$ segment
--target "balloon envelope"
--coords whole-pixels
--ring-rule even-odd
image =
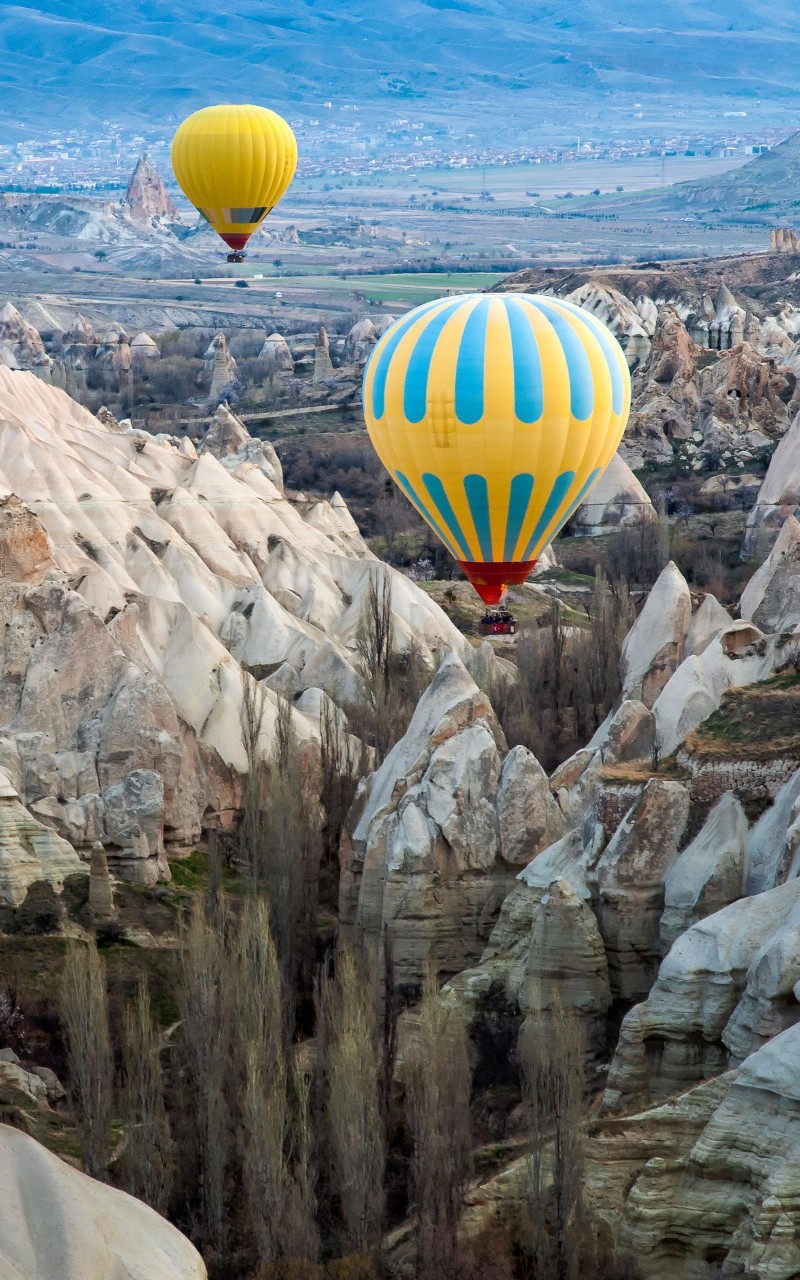
[[[590,491],[614,455],[625,428],[630,406],[630,375],[622,349],[606,327],[587,311],[557,298],[523,294],[473,295],[441,299],[418,308],[395,323],[378,342],[365,369],[363,396],[366,423],[374,447],[390,475],[443,542],[487,604],[497,603],[507,585],[524,581],[542,551]]]
[[[171,156],[175,177],[187,197],[231,249],[238,251],[288,189],[297,165],[297,145],[293,132],[285,120],[273,111],[255,105],[219,105],[202,109],[192,114],[179,126],[172,143]]]

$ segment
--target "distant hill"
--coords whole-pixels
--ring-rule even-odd
[[[800,208],[800,132],[796,132],[771,150],[755,157],[745,165],[707,180],[681,184],[673,188],[673,196],[691,205],[706,208],[734,209],[740,212],[759,212],[782,213]]]
[[[654,216],[668,211],[673,214],[681,210],[699,215],[714,213],[722,221],[756,220],[770,225],[778,219],[790,217],[800,224],[800,132],[796,132],[769,151],[756,156],[744,164],[708,178],[679,183],[668,187],[603,197],[599,204],[590,198],[586,202],[587,207],[602,207],[607,213],[623,209],[627,215],[634,209],[643,216]]]
[[[796,93],[799,46],[796,0],[742,0],[723,6],[698,5],[695,0],[659,0],[658,4],[620,6],[608,0],[574,0],[568,7],[555,0],[410,0],[241,0],[230,9],[204,0],[127,0],[41,0],[0,6],[0,54],[3,63],[5,123],[54,121],[62,110],[67,120],[116,117],[166,118],[221,98],[319,106],[329,97],[408,110],[436,99],[444,112],[457,106],[488,133],[497,131],[496,103],[517,114],[514,126],[547,127],[607,108],[621,121],[637,95],[659,98],[669,111],[682,102],[698,113],[718,111],[723,101],[745,109],[758,98],[790,103]]]

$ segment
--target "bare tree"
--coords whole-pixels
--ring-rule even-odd
[[[532,1150],[528,1161],[531,1222],[531,1244],[536,1276],[546,1280],[576,1280],[579,1273],[584,1230],[582,1191],[583,1177],[583,1107],[584,1091],[582,1034],[575,1014],[564,1010],[556,992],[552,993],[547,1011],[542,1010],[540,997],[535,996],[520,1033],[519,1047]]]
[[[314,1261],[319,1253],[319,1233],[316,1221],[317,1200],[316,1195],[315,1131],[316,1126],[312,1103],[312,1073],[307,1062],[303,1061],[302,1052],[297,1051],[292,1071],[293,1112],[291,1134],[291,1174],[283,1230],[283,1246],[286,1256]]]
[[[326,986],[323,1001],[328,1097],[327,1111],[333,1180],[341,1206],[345,1252],[374,1255],[379,1243],[383,1218],[383,1177],[386,1153],[381,1097],[383,1068],[373,996],[367,975],[351,950],[344,947],[338,954],[335,975]]]
[[[287,1180],[286,1151],[289,1119],[287,1097],[286,1059],[287,1030],[284,1009],[281,969],[270,926],[270,912],[265,900],[252,896],[245,901],[232,938],[227,1001],[231,1013],[233,1057],[242,1092],[240,1140],[245,1193],[260,1260],[269,1263],[278,1256]]]
[[[368,589],[359,621],[356,640],[357,649],[365,677],[375,684],[380,697],[381,688],[387,689],[391,679],[391,661],[395,646],[394,619],[392,608],[392,585],[389,573],[384,568],[382,575],[378,570],[370,572]]]
[[[458,1231],[459,1217],[471,1167],[470,1068],[467,1032],[460,1012],[441,1001],[434,966],[428,965],[420,1007],[417,1041],[409,1055],[407,1065],[408,1118],[413,1137],[412,1186],[416,1241],[416,1273],[420,1280],[436,1277],[447,1280],[460,1274]]]
[[[259,864],[265,839],[265,798],[267,786],[267,772],[261,742],[266,706],[266,694],[254,679],[243,668],[241,677],[242,697],[240,716],[242,742],[247,762],[247,771],[244,781],[242,795],[241,817],[237,835],[237,854],[253,889],[258,884]]]
[[[70,1092],[78,1115],[82,1144],[84,1168],[91,1176],[103,1178],[107,1170],[109,1155],[109,1132],[112,1102],[113,1074],[105,968],[95,943],[93,939],[85,945],[68,943],[61,987],[61,1009],[66,1029],[69,1055]]]
[[[344,823],[355,794],[358,778],[369,771],[364,752],[358,758],[353,741],[335,708],[326,700],[320,716],[320,799],[325,816],[324,851],[327,858],[333,858],[337,855]]]
[[[180,974],[177,996],[181,1025],[181,1041],[186,1077],[183,1095],[188,1130],[194,1135],[196,1146],[196,1177],[200,1219],[198,1225],[201,1242],[219,1254],[224,1251],[226,1235],[224,1205],[225,1174],[230,1152],[230,1117],[228,1097],[228,1021],[225,997],[224,969],[225,965],[223,903],[218,917],[207,920],[202,902],[195,898],[187,921],[182,922],[180,930]]]
[[[262,840],[260,848],[258,882],[268,894],[272,912],[272,929],[284,976],[286,992],[302,991],[310,985],[313,965],[315,921],[319,894],[319,874],[321,854],[320,808],[317,798],[312,793],[291,724],[283,742],[279,738],[275,761],[270,771],[269,790],[264,809]]]
[[[142,975],[139,980],[135,999],[127,1005],[124,1013],[122,1035],[122,1082],[121,1099],[126,1141],[123,1164],[127,1189],[162,1214],[166,1214],[172,1182],[172,1143],[165,1105],[160,1033],[152,1015],[147,979]]]
[[[419,647],[413,644],[404,652],[397,652],[394,618],[392,607],[392,585],[388,571],[384,570],[382,578],[377,571],[371,572],[368,589],[361,611],[356,640],[360,671],[367,705],[351,708],[351,716],[355,731],[372,745],[380,762],[405,732],[421,695],[430,680],[431,671],[424,661]]]

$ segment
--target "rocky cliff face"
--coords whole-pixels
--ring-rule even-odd
[[[163,183],[148,155],[144,153],[137,162],[126,189],[125,202],[133,218],[145,222],[160,219],[174,220],[178,218],[178,212],[174,203],[167,193]]]
[[[21,1131],[2,1125],[0,1129],[0,1193],[4,1206],[0,1232],[0,1272],[10,1280],[98,1280],[141,1280],[205,1280],[206,1270],[196,1249],[165,1219],[135,1198],[83,1175]]]
[[[649,269],[548,273],[525,270],[503,282],[503,289],[551,292],[579,303],[605,321],[623,345],[632,371],[632,413],[620,454],[635,470],[646,464],[678,461],[695,470],[720,461],[746,465],[783,437],[800,405],[795,378],[800,365],[798,315],[790,290],[781,296],[779,276],[768,302],[759,282],[745,278],[731,260],[728,281],[696,264]]]
[[[762,816],[749,821],[753,776],[727,757],[698,764],[703,727],[713,713],[723,716],[730,691],[772,687],[775,672],[790,683],[800,651],[800,600],[795,592],[797,523],[790,515],[770,557],[745,590],[738,622],[709,595],[696,608],[676,566],[665,568],[627,638],[622,657],[623,700],[588,745],[559,768],[544,789],[538,765],[517,750],[506,755],[488,704],[455,658],[445,663],[421,704],[408,735],[366,785],[353,811],[342,851],[345,927],[376,942],[386,928],[402,986],[414,989],[428,953],[437,957],[446,980],[440,998],[462,1010],[477,1041],[499,1034],[510,1043],[525,1014],[560,999],[579,1017],[590,1078],[607,1071],[602,1111],[589,1125],[586,1184],[595,1225],[630,1249],[645,1277],[790,1276],[796,1274],[799,1236],[794,1180],[800,1111],[793,1061],[800,1024],[800,762],[789,759],[772,772],[768,749],[752,761]],[[464,1229],[506,1220],[525,1196],[525,1163],[517,1160],[468,1196]],[[724,785],[709,790],[705,770],[718,766]]]
[[[452,647],[463,652],[464,641],[442,612],[408,580],[385,569],[370,555],[343,503],[296,506],[283,497],[280,465],[270,445],[252,439],[228,410],[220,410],[199,456],[186,440],[176,445],[96,419],[60,392],[29,374],[0,369],[0,617],[0,763],[32,815],[80,850],[103,839],[113,872],[146,883],[168,874],[165,850],[187,848],[237,804],[238,776],[245,765],[241,736],[242,663],[262,681],[267,703],[263,745],[269,750],[277,704],[271,681],[299,696],[307,689],[323,689],[339,703],[361,696],[354,641],[371,574],[390,573],[398,645],[405,649],[414,639],[426,661]],[[301,740],[318,736],[318,714],[293,713]]]
[[[420,701],[405,737],[396,745],[379,770],[362,783],[342,841],[340,915],[345,932],[379,946],[386,930],[393,959],[396,982],[403,991],[419,987],[429,954],[444,973],[455,973],[479,958],[516,871],[563,831],[564,823],[543,771],[532,755],[521,748],[509,753],[491,706],[457,657],[447,657]]]

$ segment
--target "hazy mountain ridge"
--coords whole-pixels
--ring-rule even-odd
[[[463,99],[477,88],[511,94],[527,89],[545,91],[555,99],[616,93],[725,98],[787,95],[794,92],[798,34],[789,3],[768,6],[760,0],[746,0],[733,12],[702,11],[685,0],[667,0],[659,9],[659,22],[623,13],[610,19],[601,0],[580,0],[566,17],[557,4],[525,3],[511,9],[500,0],[395,0],[391,6],[377,7],[365,0],[350,0],[347,6],[304,0],[290,8],[269,0],[243,0],[234,16],[213,10],[207,2],[173,4],[166,19],[163,6],[141,2],[120,8],[102,0],[94,4],[47,0],[43,3],[6,6],[0,14],[0,48],[20,119],[41,120],[59,98],[78,113],[119,109],[170,114],[221,96],[319,105],[329,96],[346,95],[347,100],[425,98],[433,89],[446,100]]]

